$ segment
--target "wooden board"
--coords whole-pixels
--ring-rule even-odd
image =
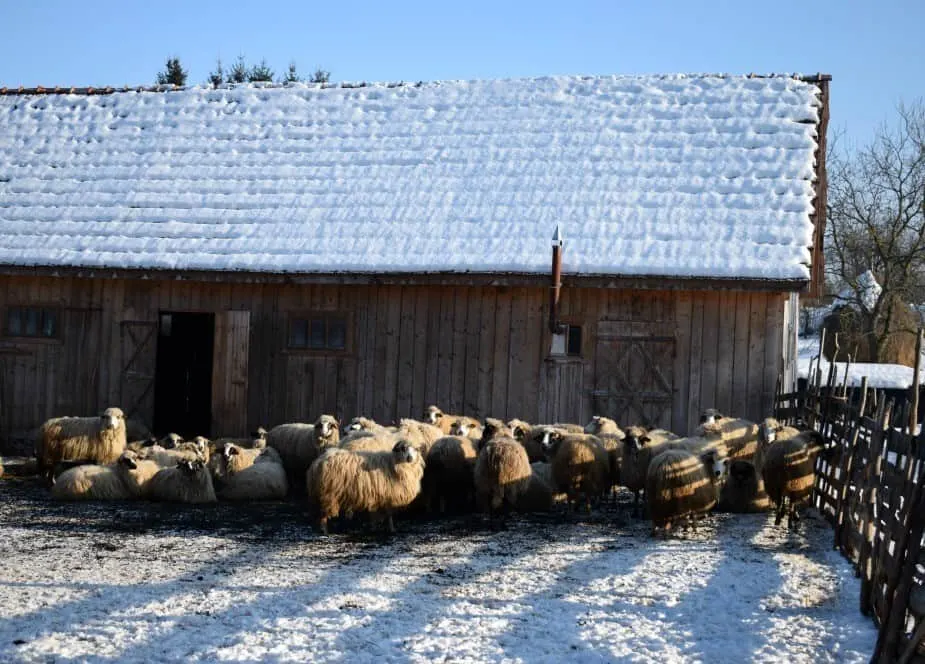
[[[212,412],[212,436],[243,436],[247,434],[247,390],[250,326],[250,311],[222,311],[215,314],[215,341],[213,349]]]

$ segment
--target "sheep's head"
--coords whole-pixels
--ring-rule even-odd
[[[700,417],[699,422],[701,424],[713,424],[724,418],[724,416],[717,409],[709,408],[704,410]]]
[[[632,426],[625,430],[623,439],[624,453],[628,455],[634,455],[641,451],[650,441],[645,428],[637,426]]]
[[[597,435],[606,429],[615,430],[618,428],[615,421],[609,418],[598,415],[594,415],[588,424],[584,428],[585,433]]]
[[[347,426],[346,430],[350,432],[365,430],[371,428],[372,420],[362,417],[358,416],[353,418]]]
[[[101,416],[101,427],[103,430],[123,428],[125,427],[125,420],[123,411],[119,408],[111,407],[104,410]]]
[[[434,405],[430,405],[425,410],[423,416],[424,421],[430,424],[438,426],[440,421],[445,415],[441,409]]]
[[[538,427],[531,433],[531,438],[539,444],[545,452],[549,453],[555,449],[556,447],[564,438],[563,431],[551,427]]]
[[[722,437],[723,433],[722,425],[716,421],[711,422],[704,422],[699,426],[702,435],[709,437]]]
[[[321,441],[326,444],[332,444],[338,442],[339,438],[339,423],[335,417],[327,414],[323,414],[318,419],[314,425]]]
[[[137,469],[137,464],[138,458],[135,452],[127,450],[118,458],[117,463],[121,466],[129,470],[133,470]]]
[[[509,427],[501,420],[494,418],[487,418],[484,420],[481,441],[482,445],[486,444],[495,438],[502,437],[513,438],[513,433]]]
[[[201,459],[192,460],[186,459],[181,459],[177,464],[177,468],[186,476],[194,477],[202,473],[205,469],[205,462]]]
[[[777,435],[784,427],[774,418],[768,417],[760,423],[758,432],[760,445],[767,445],[775,441]]]
[[[256,429],[251,435],[254,440],[266,440],[267,433],[268,433],[266,429],[261,426]]]
[[[471,432],[473,428],[469,422],[460,419],[456,419],[452,424],[450,428],[450,435],[464,436],[468,436]]]
[[[725,480],[728,474],[729,459],[722,455],[718,454],[714,449],[701,455],[701,460],[710,476],[715,483],[719,483]]]
[[[179,445],[183,443],[184,441],[182,437],[175,433],[169,433],[161,439],[158,443],[165,449],[175,449]]]
[[[409,441],[402,439],[395,444],[392,449],[392,454],[396,463],[413,463],[420,458],[420,453]]]

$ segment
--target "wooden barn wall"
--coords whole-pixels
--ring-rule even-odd
[[[709,406],[754,419],[768,414],[784,351],[784,293],[679,292],[563,288],[561,320],[583,326],[582,357],[548,359],[547,292],[546,288],[397,286],[295,286],[96,279],[4,277],[0,281],[0,304],[57,306],[62,313],[61,341],[32,341],[0,337],[0,434],[4,439],[22,435],[52,415],[96,413],[107,405],[132,403],[138,416],[150,423],[153,413],[153,389],[145,393],[154,372],[156,343],[144,343],[145,334],[155,330],[159,311],[249,311],[250,334],[247,363],[246,420],[248,428],[314,418],[323,411],[347,418],[360,413],[384,422],[419,414],[432,402],[451,412],[542,420],[586,421],[594,414],[591,393],[602,378],[594,374],[597,326],[614,324],[644,336],[648,329],[674,332],[670,425],[679,432],[691,428],[700,410]],[[288,315],[334,310],[348,315],[348,353],[320,355],[286,349]]]

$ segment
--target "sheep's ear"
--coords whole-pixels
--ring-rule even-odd
[[[119,463],[131,469],[137,469],[137,464],[135,460],[130,456],[126,455],[122,455],[119,459]]]
[[[639,438],[640,443],[645,444],[651,442],[651,439],[646,435],[644,435]]]

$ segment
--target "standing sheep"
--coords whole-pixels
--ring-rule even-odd
[[[557,500],[558,495],[554,486],[550,464],[543,462],[531,463],[531,476],[527,490],[520,495],[516,507],[519,512],[547,512],[552,510]]]
[[[504,511],[516,507],[521,495],[528,490],[532,472],[526,449],[511,437],[511,431],[502,421],[491,418],[487,418],[483,427],[483,435],[474,469],[474,480],[477,503],[482,510],[488,512],[491,519],[500,510]]]
[[[732,460],[729,466],[727,479],[721,490],[719,502],[716,510],[734,513],[744,513],[763,512],[768,510],[770,506],[770,500],[765,490],[763,481],[752,462],[739,459]]]
[[[474,468],[478,453],[477,442],[466,436],[448,436],[440,439],[434,444],[426,458],[426,466],[423,478],[422,492],[429,507],[433,509],[434,500],[438,502],[440,513],[444,513],[448,507],[460,508],[474,503]]]
[[[345,431],[349,433],[364,431],[370,432],[375,434],[382,433],[394,432],[394,427],[388,427],[378,424],[374,419],[358,416],[352,419],[349,424],[345,427]]]
[[[793,529],[800,518],[799,508],[810,499],[815,481],[815,464],[817,456],[824,449],[825,441],[821,434],[814,430],[808,430],[789,438],[779,438],[779,432],[772,432],[769,442],[760,444],[755,460],[755,466],[763,479],[768,496],[776,506],[775,525],[780,525],[786,512],[788,520],[788,529]]]
[[[276,451],[270,447],[262,449],[247,449],[231,443],[226,443],[221,453],[214,456],[209,465],[218,499],[256,501],[283,500],[289,491],[286,472]]]
[[[667,449],[653,458],[647,470],[646,485],[647,504],[653,525],[653,534],[669,533],[673,522],[684,521],[692,523],[693,519],[709,511],[716,505],[727,470],[728,460],[720,458],[714,450],[698,455],[685,449]]]
[[[282,424],[275,427],[267,434],[267,445],[275,449],[280,455],[291,486],[301,486],[305,480],[307,470],[318,456],[327,449],[336,446],[340,442],[339,423],[333,415],[322,414],[314,424],[296,423]]]
[[[58,462],[68,460],[91,462],[104,465],[114,463],[121,456],[126,446],[125,418],[121,409],[112,407],[107,409],[98,417],[62,417],[50,419],[42,425],[36,453],[40,472],[49,482],[53,481],[53,469]]]
[[[595,415],[589,423],[584,428],[584,432],[598,436],[605,434],[613,435],[621,439],[624,437],[624,434],[615,421],[606,417]]]
[[[396,443],[390,452],[354,452],[338,448],[328,448],[310,467],[306,480],[309,502],[318,515],[320,527],[323,533],[328,534],[328,520],[344,512],[367,512],[375,515],[385,513],[389,531],[394,533],[393,512],[411,504],[420,493],[425,464],[419,452],[407,441],[402,440]]]
[[[589,434],[569,434],[563,437],[557,437],[550,448],[549,456],[554,485],[558,491],[567,495],[569,504],[575,506],[580,498],[584,499],[587,511],[591,512],[591,499],[596,500],[606,493],[610,486],[610,460],[606,450],[597,438]]]
[[[700,418],[700,423],[694,435],[703,435],[704,427],[718,426],[721,432],[730,458],[737,459],[752,460],[756,451],[759,433],[759,425],[744,418],[734,418],[726,416],[715,409],[705,409]]]
[[[150,495],[152,499],[167,502],[199,504],[217,502],[211,475],[204,461],[200,459],[195,461],[183,460],[179,461],[176,466],[162,469],[150,481]]]
[[[666,449],[668,445],[674,441],[678,440],[678,436],[664,430],[655,430],[647,431],[644,427],[632,426],[625,430],[620,466],[620,483],[631,491],[634,496],[633,513],[635,517],[640,515],[641,494],[645,491],[647,471],[651,459]]]

